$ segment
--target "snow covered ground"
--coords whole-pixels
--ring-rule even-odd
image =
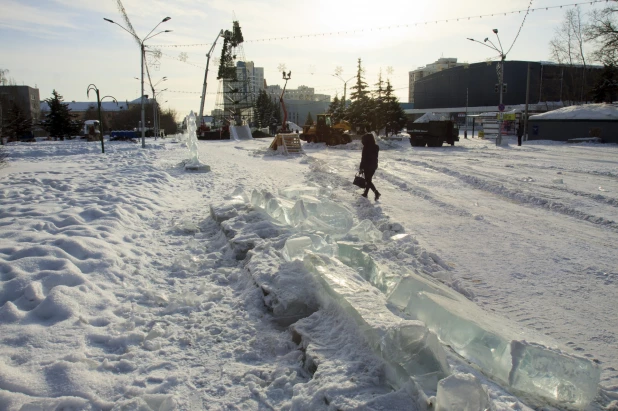
[[[190,156],[186,147],[169,139],[149,142],[145,151],[137,144],[110,141],[103,156],[98,144],[74,141],[8,145],[10,166],[0,170],[0,410],[92,409],[141,410],[262,409],[427,409],[436,392],[393,383],[387,354],[379,356],[366,337],[366,326],[327,291],[340,284],[317,283],[311,270],[318,257],[290,258],[286,242],[301,235],[295,228],[269,216],[257,193],[286,204],[285,190],[294,186],[315,187],[315,196],[304,196],[309,207],[318,196],[334,206],[321,216],[333,224],[354,225],[369,219],[380,233],[361,248],[366,257],[392,274],[415,270],[451,287],[497,318],[559,343],[564,349],[601,366],[600,391],[587,410],[618,408],[618,255],[618,146],[530,141],[521,146],[496,147],[492,141],[462,138],[455,147],[413,148],[406,142],[381,142],[380,167],[373,180],[383,196],[379,202],[362,198],[351,182],[360,160],[360,143],[330,148],[322,144],[304,144],[305,156],[287,157],[267,151],[271,139],[236,141],[199,141],[200,160],[211,167],[210,173],[185,173],[181,163]],[[496,383],[445,345],[450,371],[473,374],[488,392],[494,410],[550,409],[543,401]],[[334,259],[322,256],[320,262],[334,281],[347,275],[359,295],[384,303],[374,309],[383,316],[406,317],[386,301],[383,293]],[[350,295],[345,300],[362,313],[373,309]],[[333,245],[313,237],[313,248]],[[344,239],[351,245],[359,240],[349,233]]]

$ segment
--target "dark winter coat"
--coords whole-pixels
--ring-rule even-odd
[[[372,134],[365,134],[362,138],[363,147],[361,161],[359,168],[361,170],[370,170],[374,171],[378,168],[378,164],[379,146],[375,142],[375,140]]]

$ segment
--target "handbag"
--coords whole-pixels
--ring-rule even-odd
[[[366,186],[366,181],[364,177],[361,174],[357,173],[354,178],[353,183],[355,185],[361,188],[365,188]]]

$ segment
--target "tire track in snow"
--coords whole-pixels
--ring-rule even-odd
[[[398,188],[402,191],[404,191],[416,197],[427,201],[443,210],[445,210],[451,214],[466,217],[474,217],[473,214],[466,210],[440,200],[434,196],[432,194],[431,190],[426,189],[416,186],[411,186],[411,180],[402,178],[392,166],[387,165],[379,169],[381,173],[380,177]]]
[[[412,165],[431,169],[456,178],[480,190],[492,193],[525,204],[532,205],[569,216],[614,230],[618,232],[618,225],[615,221],[592,215],[578,210],[556,201],[549,200],[517,190],[510,189],[499,183],[492,182],[473,176],[463,174],[457,171],[450,170],[447,167],[435,166],[422,161],[402,159],[399,160]]]

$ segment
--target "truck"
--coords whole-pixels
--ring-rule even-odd
[[[440,121],[430,121],[422,123],[409,122],[407,126],[407,132],[410,136],[410,144],[414,147],[423,147],[426,145],[429,147],[441,147],[445,142],[454,147],[455,141],[459,141],[459,130],[457,124],[449,120],[444,120]]]

